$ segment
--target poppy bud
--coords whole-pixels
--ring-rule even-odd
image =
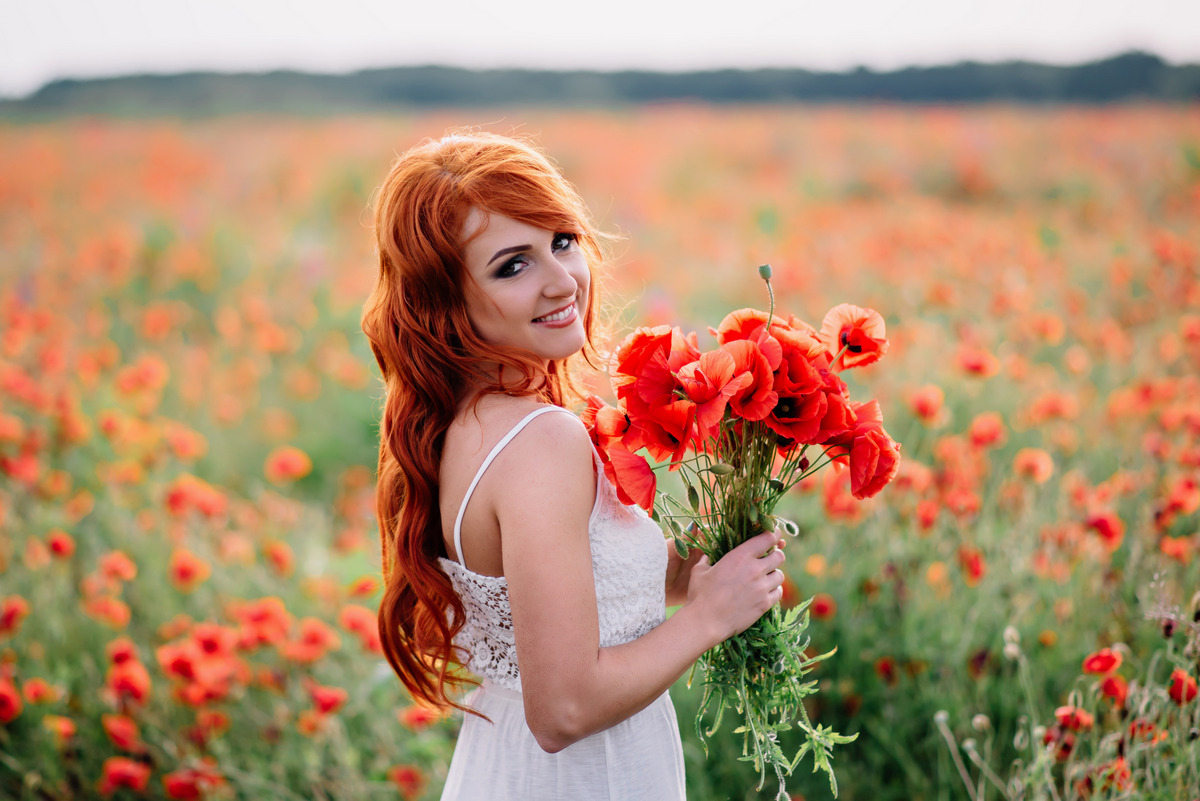
[[[759,274],[762,279],[769,281],[772,276],[772,268],[770,264],[764,264],[758,267]]]

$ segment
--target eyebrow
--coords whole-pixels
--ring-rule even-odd
[[[519,245],[503,248],[495,253],[487,264],[490,265],[503,256],[531,249],[532,245],[524,244],[526,245]]]

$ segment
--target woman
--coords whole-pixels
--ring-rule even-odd
[[[782,596],[781,553],[774,533],[764,532],[710,566],[703,557],[682,561],[644,511],[621,505],[603,473],[585,427],[563,406],[580,400],[569,366],[578,356],[595,363],[592,339],[597,303],[592,269],[600,262],[598,237],[576,192],[538,150],[510,138],[475,133],[426,142],[398,158],[377,194],[375,228],[380,265],[379,281],[364,310],[363,325],[386,382],[376,496],[386,587],[379,614],[380,635],[388,661],[415,699],[467,711],[446,782],[443,799],[673,799],[685,795],[680,740],[668,689],[705,650],[749,626]],[[483,678],[481,686],[460,705],[452,693],[468,681],[458,665]],[[666,620],[666,604],[683,606]]]

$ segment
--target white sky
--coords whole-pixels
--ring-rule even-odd
[[[24,96],[53,78],[196,70],[253,71],[281,68],[337,73],[369,67],[435,63],[474,67],[690,69],[720,67],[789,66],[842,71],[859,65],[880,69],[968,60],[990,61],[1017,58],[1070,64],[1135,48],[1152,51],[1175,63],[1200,63],[1200,0],[672,0],[154,0],[0,0],[0,97]]]

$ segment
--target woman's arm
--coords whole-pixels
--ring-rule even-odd
[[[507,446],[478,489],[500,525],[503,563],[511,602],[527,723],[543,749],[554,752],[625,719],[644,708],[680,677],[704,651],[749,626],[781,598],[783,575],[777,569],[783,560],[773,531],[757,536],[710,566],[702,555],[689,570],[685,603],[673,616],[644,636],[623,645],[601,648],[588,530],[595,485],[590,442],[578,421],[559,414],[541,416]]]

